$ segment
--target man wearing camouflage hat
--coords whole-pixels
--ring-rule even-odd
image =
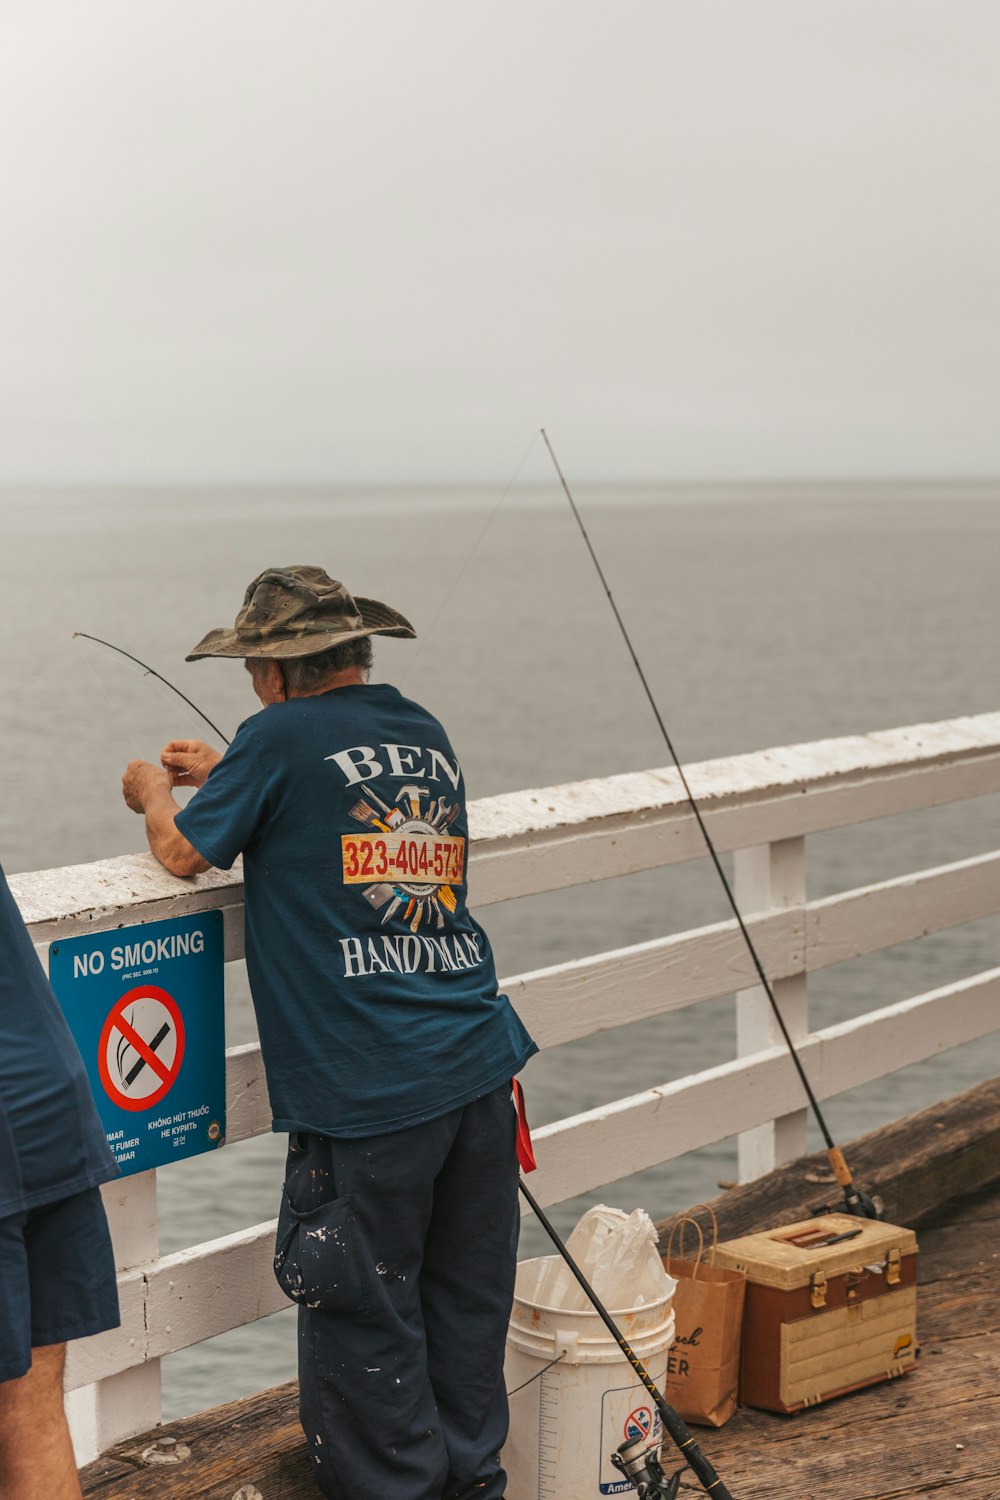
[[[145,814],[150,849],[168,869],[182,877],[244,858],[247,960],[275,1128],[290,1136],[274,1263],[280,1284],[299,1306],[300,1410],[320,1490],[347,1500],[502,1500],[505,1476],[498,1460],[508,1421],[501,1365],[513,1288],[518,1218],[512,1079],[536,1048],[497,984],[490,944],[466,906],[468,828],[462,770],[440,722],[389,685],[369,683],[372,635],[414,636],[410,622],[387,605],[357,597],[317,567],[269,568],[250,584],[234,628],[211,631],[188,657],[243,657],[264,710],[245,720],[224,757],[199,741],[172,741],[159,767],[133,761],[122,780],[128,806]],[[200,788],[182,812],[171,794],[177,784]]]

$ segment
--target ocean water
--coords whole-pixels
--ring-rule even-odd
[[[211,626],[230,623],[249,579],[269,563],[318,561],[356,592],[387,600],[415,621],[419,641],[380,643],[375,672],[423,701],[447,723],[473,797],[665,764],[666,752],[584,546],[557,485],[541,481],[505,496],[497,492],[8,493],[0,497],[0,572],[4,648],[0,661],[0,753],[6,774],[0,856],[8,872],[77,863],[142,848],[142,824],[120,801],[119,774],[135,755],[154,760],[168,737],[209,733],[153,679],[72,634],[84,630],[124,646],[171,678],[229,733],[256,706],[239,663],[183,663],[184,652]],[[773,746],[994,710],[998,699],[1000,488],[890,487],[580,489],[577,499],[680,755],[689,762]],[[485,908],[502,976],[724,919],[724,897],[705,862]],[[561,1117],[721,1062],[734,1054],[733,1006],[728,999],[570,1044],[531,1061],[524,1078],[536,1124]],[[808,890],[815,897],[996,848],[1000,799],[989,798],[813,837],[808,844]],[[267,1137],[160,1172],[161,1248],[170,1251],[274,1216],[283,1143]],[[1000,920],[989,919],[827,971],[810,980],[810,1013],[824,1025],[997,964]],[[294,1320],[284,1313],[164,1361],[165,1413],[174,1417],[294,1374]],[[1000,1040],[951,1052],[829,1103],[833,1131],[843,1140],[999,1072]],[[701,1198],[735,1175],[735,1142],[725,1141],[686,1158],[623,1180],[553,1212],[564,1230],[589,1202],[642,1203],[655,1218]],[[227,971],[227,1031],[232,1044],[256,1034],[242,965]],[[537,1226],[525,1225],[524,1253],[543,1250]]]

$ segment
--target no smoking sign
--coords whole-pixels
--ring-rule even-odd
[[[98,1049],[98,1063],[102,1084],[112,1102],[127,1110],[137,1111],[149,1108],[164,1098],[178,1078],[184,1052],[184,1023],[179,1006],[165,990],[152,986],[139,986],[116,1002],[103,1028]]]
[[[225,1048],[222,919],[220,912],[205,913],[58,942],[50,947],[50,978],[82,1054],[106,1135],[124,1174],[136,1172],[216,1148],[225,1138]]]

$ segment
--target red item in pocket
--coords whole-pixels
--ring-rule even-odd
[[[533,1150],[529,1126],[526,1114],[523,1090],[518,1080],[514,1079],[512,1083],[513,1096],[517,1114],[517,1126],[516,1149],[521,1170],[527,1173],[537,1168]]]

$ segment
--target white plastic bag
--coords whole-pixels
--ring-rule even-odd
[[[656,1229],[643,1208],[629,1214],[600,1204],[584,1213],[567,1240],[568,1251],[609,1312],[645,1305],[672,1294],[676,1283],[665,1271],[658,1251]],[[591,1305],[560,1255],[538,1258],[536,1280],[533,1289],[523,1288],[526,1295],[539,1305],[572,1311],[590,1310]]]

